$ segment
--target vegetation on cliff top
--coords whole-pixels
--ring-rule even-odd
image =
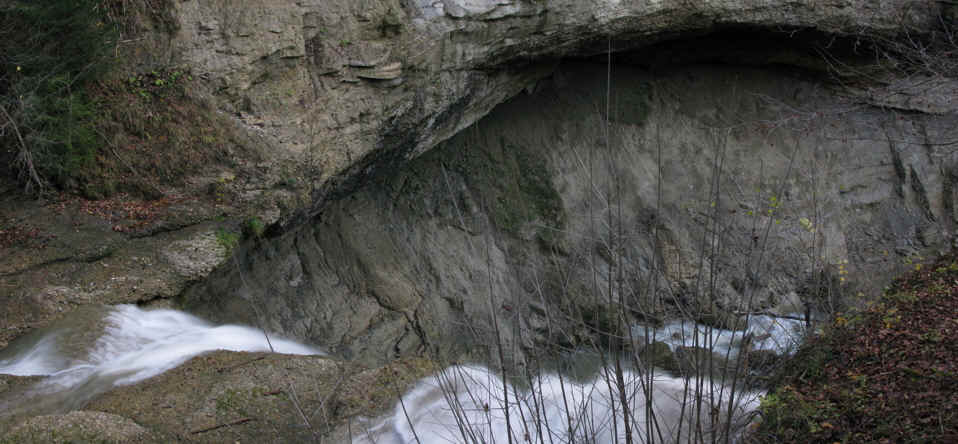
[[[155,199],[164,195],[163,185],[181,186],[186,177],[211,164],[228,163],[230,147],[237,145],[227,134],[227,128],[208,107],[185,92],[197,86],[187,67],[142,65],[143,61],[123,59],[123,44],[144,32],[136,23],[152,22],[151,27],[168,27],[168,21],[151,2],[131,4],[109,0],[54,0],[39,2],[16,0],[0,4],[0,178],[17,182],[26,192],[42,194],[59,189],[98,200],[122,191]]]
[[[5,162],[12,165],[21,182],[28,188],[44,188],[48,182],[63,183],[75,172],[91,164],[99,143],[94,124],[98,107],[85,88],[107,68],[105,63],[113,28],[105,23],[96,0],[58,0],[41,2],[10,1],[0,5],[0,75],[0,144]]]
[[[782,372],[776,386],[762,402],[763,421],[754,435],[758,442],[809,442],[824,443],[847,442],[958,442],[958,343],[955,339],[958,328],[958,255],[949,255],[932,265],[920,265],[894,282],[881,298],[858,312],[838,314],[824,334],[809,341]]]

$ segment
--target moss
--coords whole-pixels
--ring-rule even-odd
[[[233,415],[238,414],[244,416],[248,414],[247,410],[247,406],[253,405],[256,401],[258,396],[262,396],[263,390],[243,390],[227,389],[225,392],[215,398],[215,408],[217,412],[222,415]]]
[[[621,338],[627,336],[626,326],[621,317],[619,312],[615,307],[603,304],[581,307],[583,321],[595,332],[599,334],[605,343],[613,338]]]
[[[218,229],[216,232],[216,238],[219,245],[223,247],[226,251],[226,255],[229,256],[234,248],[238,245],[240,238],[240,234],[224,229]]]
[[[148,430],[143,428],[126,418],[95,411],[74,411],[70,413],[39,416],[28,418],[0,437],[0,444],[27,443],[82,443],[165,442]]]
[[[257,217],[254,216],[247,218],[243,225],[243,231],[244,237],[249,238],[257,239],[262,238],[263,234],[265,233],[266,227],[265,223]]]
[[[686,375],[703,374],[707,375],[710,371],[712,379],[730,378],[735,366],[735,361],[730,362],[722,352],[715,352],[706,347],[682,346],[677,346],[674,355],[679,367],[672,370],[678,373]]]
[[[433,374],[442,367],[432,360],[421,358],[402,358],[383,367],[374,369],[356,372],[350,377],[349,381],[337,390],[333,400],[337,414],[342,418],[382,413],[393,406],[397,396],[408,391],[416,381]]]
[[[540,247],[548,250],[560,249],[567,218],[561,197],[552,181],[554,174],[546,157],[531,147],[503,138],[496,141],[478,141],[467,130],[441,147],[424,154],[387,180],[388,194],[402,202],[402,207],[418,213],[451,218],[454,225],[469,224],[470,220],[462,221],[459,217],[468,218],[474,205],[481,207],[499,233],[518,238],[537,241]],[[455,209],[443,200],[456,198]],[[458,187],[465,185],[462,193]]]
[[[119,441],[105,439],[93,432],[89,432],[79,428],[72,428],[65,430],[21,430],[0,438],[0,444],[60,443],[116,444]]]
[[[546,159],[528,147],[501,138],[499,143],[472,149],[447,148],[448,152],[458,155],[454,160],[453,167],[464,176],[470,187],[484,197],[484,205],[492,221],[499,230],[514,236],[520,236],[530,223],[541,225],[535,229],[535,237],[546,247],[555,245],[560,237],[566,219],[560,195],[552,183],[553,174]]]

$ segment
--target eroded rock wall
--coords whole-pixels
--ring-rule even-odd
[[[761,29],[813,29],[833,35],[885,35],[903,30],[930,30],[943,6],[933,2],[844,0],[683,2],[679,1],[547,0],[338,0],[308,1],[266,0],[240,2],[219,0],[169,3],[176,32],[155,36],[150,63],[185,67],[205,81],[203,92],[220,110],[233,117],[251,135],[269,148],[270,159],[262,163],[277,181],[285,180],[300,166],[299,179],[317,187],[311,214],[317,213],[325,196],[343,182],[421,153],[464,129],[497,105],[550,73],[556,58],[603,53],[611,43],[618,50],[645,46],[663,40],[737,26]]]
[[[5,249],[0,273],[5,281],[1,295],[8,303],[1,314],[8,327],[0,336],[1,344],[81,304],[147,301],[171,297],[229,259],[217,241],[221,223],[208,223],[218,214],[250,219],[288,229],[320,212],[330,197],[342,197],[382,171],[389,171],[466,128],[498,104],[550,76],[560,58],[604,53],[610,46],[617,51],[739,26],[754,30],[815,31],[831,36],[891,35],[897,32],[924,32],[954,17],[954,8],[940,2],[842,0],[685,2],[679,1],[480,0],[404,1],[397,0],[247,1],[218,0],[212,1],[157,1],[121,8],[137,26],[115,47],[126,77],[153,71],[189,73],[189,101],[206,104],[224,120],[222,133],[240,133],[215,142],[235,158],[221,164],[203,166],[183,189],[165,190],[174,200],[205,190],[214,202],[188,203],[171,211],[159,240],[203,244],[189,254],[142,242],[140,235],[117,235],[124,227],[95,221],[93,231],[45,211],[33,211],[12,203],[2,218],[28,233],[32,219],[43,233],[57,235],[56,247],[40,251],[29,243]],[[935,95],[891,94],[874,84],[858,94],[872,103],[921,112],[950,113],[954,84]],[[921,183],[909,189],[933,189],[938,185]],[[803,67],[803,62],[784,58],[780,62]],[[80,219],[92,210],[80,208]]]
[[[611,75],[603,63],[565,62],[548,79],[403,168],[382,172],[355,193],[334,202],[314,222],[249,248],[240,267],[228,267],[185,294],[186,307],[221,321],[265,322],[267,328],[327,347],[331,352],[368,362],[384,362],[398,355],[437,352],[453,357],[494,351],[497,330],[515,360],[544,345],[587,342],[594,330],[613,327],[604,317],[610,304],[625,303],[636,316],[660,319],[690,309],[725,324],[744,310],[790,312],[836,308],[860,291],[877,291],[891,274],[920,257],[947,247],[954,221],[953,193],[947,185],[956,158],[946,146],[929,145],[928,140],[952,140],[952,117],[888,111],[867,104],[820,79],[778,68],[696,64],[651,69],[615,64]]]

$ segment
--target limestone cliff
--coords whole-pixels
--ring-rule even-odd
[[[816,79],[771,68],[694,64],[656,69],[619,65],[612,69],[612,91],[606,96],[607,64],[565,62],[531,92],[504,104],[473,126],[399,170],[382,170],[354,193],[329,205],[314,221],[275,238],[248,246],[241,266],[225,268],[185,293],[186,306],[221,321],[267,322],[271,329],[323,345],[343,355],[378,364],[397,356],[433,351],[458,354],[478,344],[493,346],[497,321],[513,350],[541,350],[550,345],[588,341],[589,332],[609,327],[603,307],[624,302],[635,315],[658,320],[688,309],[710,312],[720,324],[730,325],[729,313],[768,309],[781,313],[834,309],[859,293],[880,289],[887,274],[947,246],[955,219],[952,191],[944,187],[955,158],[947,146],[927,146],[925,136],[949,140],[953,117],[887,112],[865,105]]]
[[[622,326],[607,308],[628,303],[632,318],[657,320],[694,307],[704,320],[729,325],[743,309],[777,311],[836,308],[849,296],[883,285],[889,273],[949,247],[955,230],[955,83],[952,72],[874,67],[870,44],[914,36],[918,41],[953,24],[957,13],[951,2],[888,0],[717,0],[191,0],[147,2],[134,33],[115,47],[132,74],[181,70],[191,77],[189,97],[216,115],[228,142],[254,149],[224,149],[230,160],[207,166],[162,202],[162,221],[144,226],[114,215],[134,210],[91,206],[79,202],[67,216],[50,206],[6,205],[0,223],[39,225],[47,234],[14,244],[0,237],[1,344],[82,305],[170,299],[214,320],[248,322],[326,347],[334,356],[378,365],[404,355],[484,356],[499,338],[518,363],[545,345],[575,345]],[[183,196],[198,190],[210,195],[198,201]]]
[[[422,153],[468,126],[500,103],[550,74],[557,59],[603,53],[613,44],[615,50],[638,48],[660,41],[736,27],[772,30],[815,30],[834,36],[892,35],[903,30],[926,30],[934,27],[944,5],[932,2],[843,0],[682,2],[678,1],[558,0],[344,0],[302,1],[262,0],[240,3],[224,0],[169,2],[176,32],[152,34],[150,65],[185,66],[204,81],[203,94],[267,146],[275,161],[266,168],[286,167],[284,160],[311,167],[305,178],[325,187],[313,196],[315,203],[309,214],[317,213],[325,196],[340,183]]]

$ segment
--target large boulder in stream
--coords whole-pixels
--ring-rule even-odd
[[[102,412],[81,410],[59,415],[47,415],[34,417],[27,420],[0,436],[0,442],[31,444],[54,443],[108,443],[112,444],[129,443],[147,443],[162,442],[156,435],[127,418]]]
[[[704,347],[686,346],[677,346],[674,353],[676,361],[678,362],[676,371],[680,374],[685,375],[704,375],[720,381],[724,377],[731,379],[734,371],[736,356],[729,356],[725,353]]]
[[[663,342],[657,341],[643,347],[643,348],[637,352],[643,366],[649,366],[661,368],[671,372],[675,372],[679,370],[679,362],[676,358],[676,354],[672,350],[670,346]]]
[[[94,400],[84,409],[111,413],[127,418],[161,437],[160,441],[227,442],[259,440],[263,442],[309,442],[320,436],[331,442],[348,442],[347,437],[334,434],[347,433],[349,420],[353,431],[358,431],[362,425],[356,417],[373,418],[391,411],[397,398],[419,380],[437,370],[432,363],[419,359],[400,360],[379,368],[371,369],[319,356],[299,356],[221,351],[195,358],[183,365],[158,376],[134,385],[116,388]]]

